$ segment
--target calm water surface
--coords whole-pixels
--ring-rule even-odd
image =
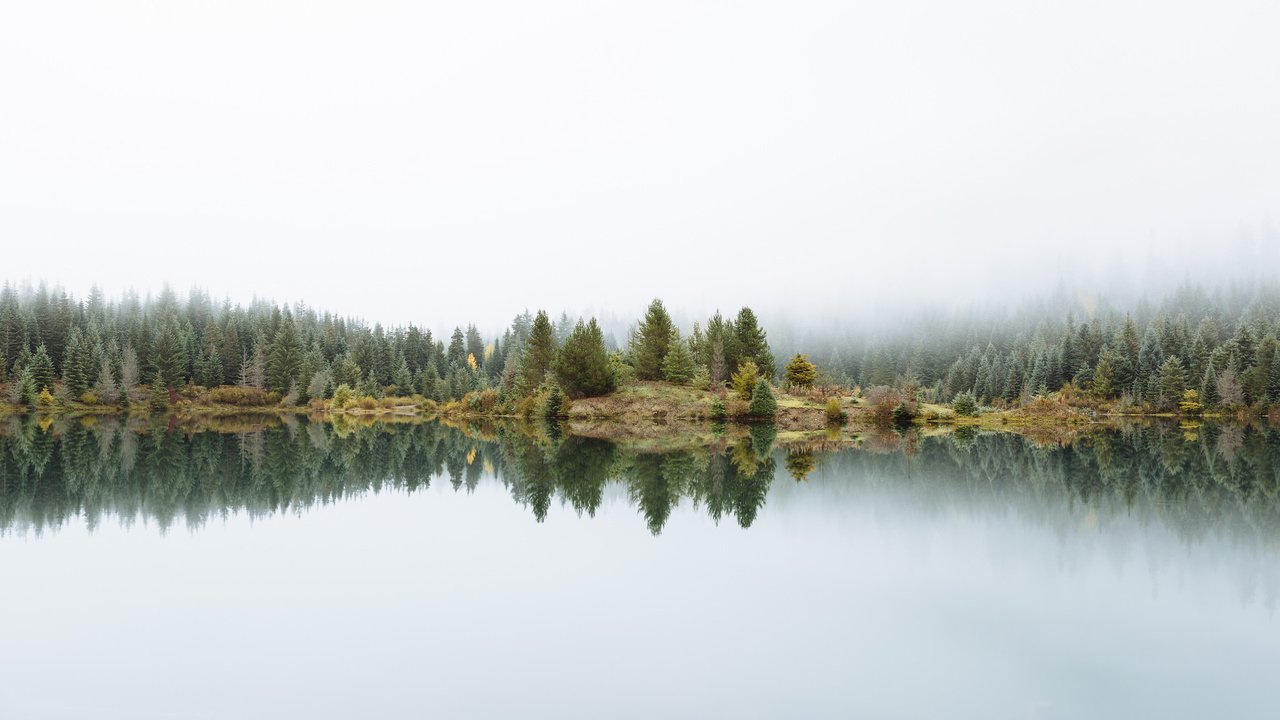
[[[375,430],[299,424],[229,433],[11,421],[0,428],[0,718],[705,717],[1075,718],[1080,717],[1277,717],[1274,682],[1280,663],[1280,441],[1265,430],[1145,428],[1052,447],[1000,435],[865,438],[859,448],[780,447],[766,429],[709,450],[644,454],[592,440],[529,440],[505,431],[471,436],[436,425]]]

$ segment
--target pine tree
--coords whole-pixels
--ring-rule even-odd
[[[687,344],[681,340],[678,331],[674,331],[668,347],[668,351],[662,365],[662,374],[664,379],[669,382],[681,385],[688,384],[693,377],[695,370],[695,365],[693,356]]]
[[[615,379],[604,343],[602,331],[593,317],[586,325],[580,320],[568,335],[553,361],[552,369],[557,383],[570,398],[578,398],[605,395],[615,390]]]
[[[1277,352],[1272,362],[1268,386],[1268,398],[1271,403],[1280,404],[1280,352]]]
[[[656,299],[651,302],[644,317],[631,339],[631,351],[638,377],[642,380],[660,380],[663,376],[663,364],[669,351],[675,328],[661,300]]]
[[[553,327],[546,312],[540,310],[535,318],[523,353],[521,381],[526,391],[532,392],[541,385],[550,369],[556,353]]]
[[[711,389],[717,389],[722,388],[727,379],[726,358],[725,360],[723,339],[718,336],[712,341],[712,350],[710,363],[708,368],[709,378]]]

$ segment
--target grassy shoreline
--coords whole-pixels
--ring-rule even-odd
[[[1248,419],[1225,413],[1190,415],[1162,412],[1117,412],[1111,406],[1072,404],[1061,398],[1044,398],[1015,409],[984,409],[972,416],[959,415],[946,405],[920,404],[909,423],[886,423],[883,409],[854,394],[793,393],[777,389],[777,414],[772,418],[752,418],[745,415],[745,402],[693,387],[662,382],[634,382],[604,396],[569,401],[559,421],[561,433],[652,447],[710,443],[756,424],[771,424],[781,442],[818,439],[842,443],[863,435],[916,428],[927,434],[965,428],[1016,434],[1055,442],[1133,422],[1178,421],[1191,426],[1204,421]],[[166,419],[170,425],[192,428],[238,425],[256,419],[301,417],[329,423],[421,422],[439,420],[460,427],[489,423],[513,424],[538,435],[540,416],[495,403],[478,409],[466,399],[440,405],[422,397],[369,399],[337,406],[329,402],[290,405],[281,403],[248,405],[212,402],[207,393],[182,396],[172,405],[154,408],[145,402],[106,405],[57,400],[28,407],[0,402],[0,417],[91,419],[107,416],[126,416],[131,419]],[[727,417],[716,417],[717,398],[727,407]],[[832,422],[830,404],[837,403],[842,419]]]

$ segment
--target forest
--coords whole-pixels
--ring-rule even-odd
[[[898,334],[862,334],[833,318],[828,329],[772,346],[764,326],[750,307],[678,328],[660,299],[652,302],[619,344],[595,319],[522,312],[499,334],[483,335],[474,324],[457,325],[446,339],[416,325],[386,327],[299,305],[218,303],[202,291],[108,298],[97,289],[81,300],[56,287],[41,284],[0,290],[0,381],[6,401],[19,407],[121,407],[162,409],[195,399],[244,407],[339,407],[400,397],[491,412],[554,415],[574,399],[604,395],[639,381],[666,382],[724,395],[731,387],[752,416],[772,415],[774,388],[823,387],[858,396],[889,387],[909,402],[951,404],[959,409],[1016,408],[1048,395],[1125,412],[1272,411],[1280,401],[1280,288],[1261,284],[1212,292],[1188,284],[1158,303],[1142,302],[1128,308],[1070,300],[1030,304],[1000,317],[976,312],[910,323]]]

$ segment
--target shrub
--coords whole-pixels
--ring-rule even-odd
[[[378,399],[374,397],[366,395],[361,395],[355,402],[355,407],[365,410],[375,410],[378,406]]]
[[[826,419],[829,424],[843,424],[847,417],[838,398],[832,398],[827,401],[825,409]]]
[[[755,417],[775,417],[777,409],[777,403],[767,380],[760,378],[757,382],[753,390],[748,408],[748,412]]]
[[[279,402],[281,398],[279,393],[266,391],[258,388],[238,386],[221,386],[209,390],[207,394],[208,399],[213,403],[249,407],[257,407],[273,405]]]
[[[81,402],[87,405],[97,405],[100,401],[98,395],[91,391],[87,391],[82,393],[79,399]]]
[[[54,397],[47,386],[42,388],[36,397],[36,403],[43,406],[48,406],[54,404]]]
[[[865,392],[865,398],[870,410],[873,422],[879,427],[888,427],[893,424],[893,416],[894,410],[902,401],[901,395],[896,389],[882,385],[867,388]]]
[[[710,417],[712,420],[721,421],[725,419],[728,415],[728,413],[725,402],[723,398],[718,397],[713,400],[710,409]]]
[[[332,407],[336,409],[345,409],[349,404],[355,400],[356,396],[354,389],[344,383],[338,386],[335,390],[332,399]]]
[[[977,403],[972,393],[968,392],[957,393],[952,402],[951,405],[956,414],[960,416],[969,417],[977,415],[978,411]]]

